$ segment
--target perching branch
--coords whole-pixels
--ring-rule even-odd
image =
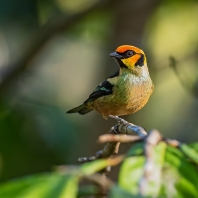
[[[112,156],[110,155],[118,154],[120,142],[122,142],[122,140],[118,138],[121,138],[122,138],[121,136],[119,137],[118,136],[118,134],[125,135],[130,135],[128,139],[130,139],[130,142],[140,141],[141,140],[147,136],[147,132],[141,127],[128,122],[118,117],[114,116],[110,116],[110,117],[115,119],[119,122],[111,128],[109,132],[108,132],[110,136],[105,136],[107,137],[114,138],[114,141],[109,141],[103,148],[103,149],[97,152],[95,156],[87,157],[83,157],[78,159],[78,162],[83,163],[95,160],[99,158],[106,158]],[[133,137],[134,134],[140,136],[138,137]],[[124,142],[127,142],[127,137],[126,137]],[[115,141],[115,139],[116,137],[118,141]],[[115,134],[117,135],[117,136],[112,135]]]
[[[114,119],[118,121],[120,123],[116,126],[113,127],[115,128],[110,130],[114,131],[118,131],[116,132],[120,134],[137,135],[141,137],[145,137],[147,134],[147,133],[144,128],[140,127],[142,126],[135,125],[126,121],[126,120],[119,118],[120,117],[110,115],[109,117]]]
[[[128,136],[121,134],[123,135],[116,134],[118,135],[114,134],[116,135],[110,134],[107,134],[99,136],[99,143],[114,142],[126,143],[129,142],[135,142],[143,140],[143,138],[136,136],[129,136],[128,134]]]
[[[166,153],[160,153],[156,154],[156,147],[160,142],[164,142],[170,146],[175,147],[182,149],[181,146],[182,144],[176,140],[168,139],[165,138],[155,129],[148,133],[148,135],[145,135],[146,131],[141,127],[132,124],[125,121],[116,117],[116,119],[120,122],[113,126],[108,134],[103,135],[99,137],[99,143],[107,143],[102,150],[98,152],[95,156],[91,158],[94,160],[100,158],[108,158],[107,160],[114,160],[110,163],[108,163],[109,166],[116,165],[125,159],[128,156],[118,156],[114,158],[109,157],[118,152],[119,146],[120,143],[129,142],[137,142],[142,141],[144,146],[144,152],[141,154],[144,156],[145,160],[144,166],[142,168],[143,173],[141,179],[137,182],[139,183],[138,190],[140,196],[147,196],[150,192],[150,190],[155,182],[155,186],[153,191],[151,192],[155,194],[155,191],[160,185],[162,173],[162,164],[164,159],[160,157]],[[97,177],[92,181],[97,181],[100,188],[101,189],[100,194],[105,195],[108,190],[112,185],[112,182],[105,184],[106,178],[108,182],[109,181],[106,177],[105,169],[100,172],[101,178]],[[90,161],[90,158],[85,157],[81,162]],[[134,131],[141,135],[139,136],[133,136]],[[196,156],[195,152],[192,156]],[[161,144],[162,146],[165,144]]]
[[[100,136],[99,137],[99,143],[107,143],[103,148],[102,150],[98,151],[95,155],[95,156],[86,157],[82,157],[78,159],[78,162],[83,163],[93,161],[100,158],[107,158],[113,155],[118,154],[120,143],[135,142],[143,141],[146,140],[146,145],[149,145],[147,141],[151,141],[152,140],[151,135],[155,137],[154,138],[153,141],[157,141],[160,136],[160,140],[162,140],[166,142],[169,145],[173,147],[179,147],[180,143],[176,140],[168,139],[163,138],[161,134],[157,131],[156,130],[152,130],[148,135],[144,128],[140,126],[135,125],[126,121],[125,120],[115,116],[108,116],[110,117],[117,120],[118,122],[117,124],[113,126],[107,134]],[[155,145],[155,142],[152,144],[150,145]],[[151,149],[146,149],[149,150]]]

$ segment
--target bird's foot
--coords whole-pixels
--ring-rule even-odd
[[[117,116],[110,115],[107,117],[112,118],[119,122],[120,123],[125,124],[129,123],[127,121]]]

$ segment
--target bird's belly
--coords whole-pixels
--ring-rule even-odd
[[[152,90],[150,86],[146,88],[144,87],[146,86],[133,86],[132,88],[130,87],[126,87],[126,89],[117,89],[120,90],[116,92],[112,95],[105,96],[97,99],[94,104],[95,109],[106,118],[110,115],[118,115],[116,116],[131,114],[141,109],[147,102],[152,92]]]

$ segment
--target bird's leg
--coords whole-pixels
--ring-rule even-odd
[[[125,120],[117,116],[110,115],[107,117],[112,118],[119,122],[123,124],[127,124],[128,122]]]

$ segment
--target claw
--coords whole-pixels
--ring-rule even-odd
[[[107,117],[114,119],[120,123],[125,124],[129,123],[125,120],[117,116],[110,115]]]

